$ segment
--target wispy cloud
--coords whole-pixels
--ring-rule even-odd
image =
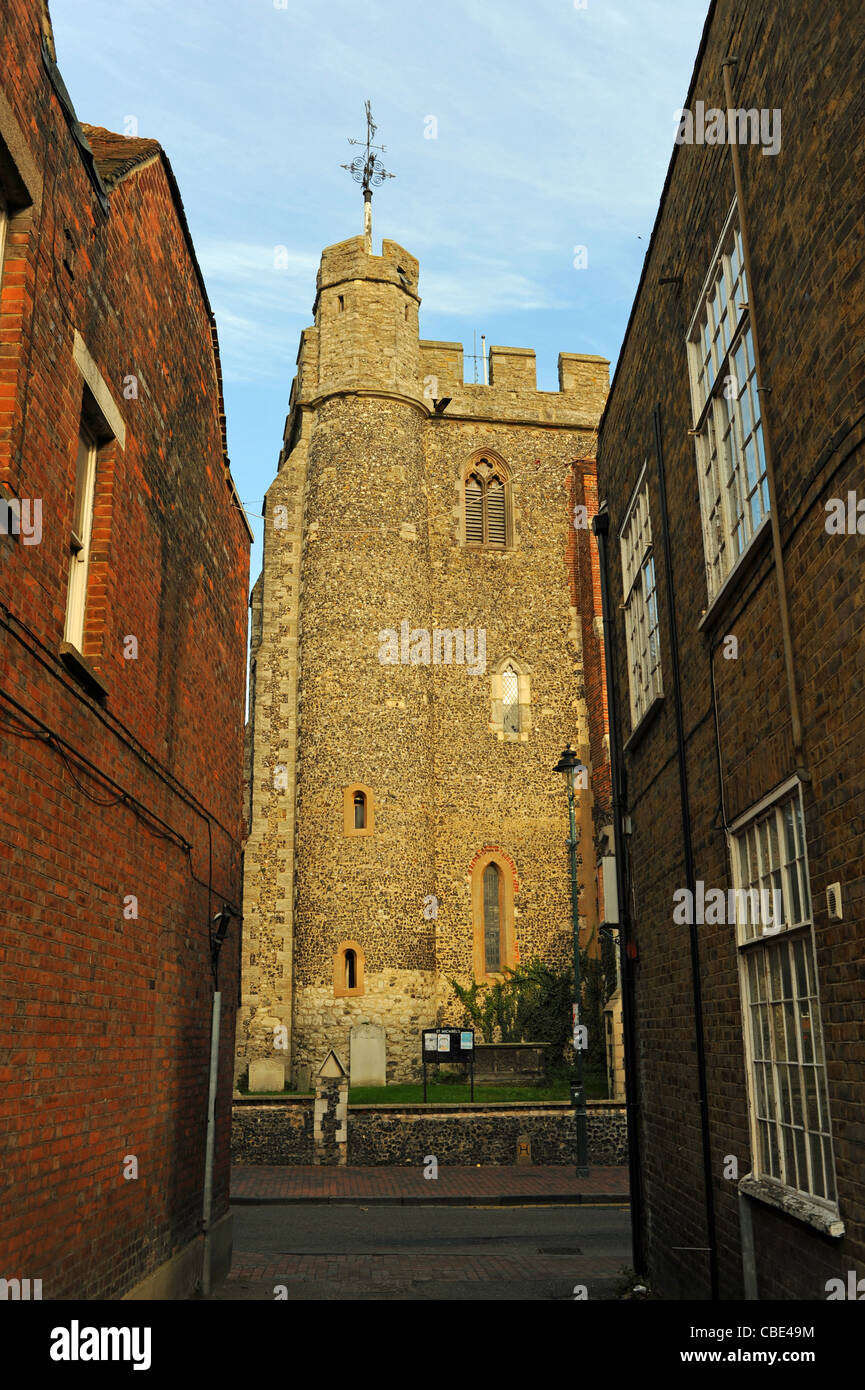
[[[300,330],[310,321],[320,249],[361,231],[360,191],[340,167],[354,152],[345,138],[364,134],[363,99],[371,98],[385,165],[398,176],[374,194],[374,235],[395,238],[421,259],[422,333],[470,340],[480,321],[502,342],[539,347],[553,362],[555,346],[616,356],[675,137],[673,113],[684,100],[709,0],[591,0],[579,10],[568,0],[436,0],[436,4],[407,5],[401,0],[293,0],[283,9],[262,0],[52,0],[58,61],[81,119],[122,131],[126,115],[137,115],[140,133],[160,139],[174,168],[217,319],[231,404],[229,428],[242,496],[260,496],[272,477]],[[589,268],[578,272],[571,263],[575,244],[588,245]],[[424,138],[430,114],[437,122],[436,139]]]
[[[310,320],[318,258],[278,243],[271,245],[239,241],[202,241],[196,250],[217,319],[225,380],[239,382],[278,380],[285,382],[289,367],[293,366],[299,332]]]

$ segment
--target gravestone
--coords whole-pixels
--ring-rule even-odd
[[[282,1091],[285,1083],[285,1063],[274,1059],[258,1059],[250,1062],[248,1088],[250,1093],[257,1092]]]
[[[362,1023],[351,1028],[350,1037],[350,1073],[353,1086],[386,1086],[386,1045],[384,1028],[374,1023]]]
[[[347,1162],[347,1118],[349,1075],[336,1053],[331,1049],[317,1074],[314,1108],[314,1150],[313,1159],[314,1165],[345,1166]]]

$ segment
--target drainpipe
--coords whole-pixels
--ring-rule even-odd
[[[696,901],[696,891],[682,703],[671,549],[669,535],[666,488],[661,433],[661,408],[657,404],[653,411],[654,440],[657,461],[671,654],[674,711],[676,726],[677,752],[685,870],[692,903]],[[699,949],[696,922],[692,920],[690,927],[690,948],[703,1168],[711,1295],[712,1301],[719,1298],[714,1200],[712,1173],[705,1052],[705,1043]]]
[[[202,1278],[202,1293],[207,1296],[211,1291],[211,1225],[215,1131],[215,1105],[218,1075],[219,1046],[221,1007],[221,991],[216,991],[213,997],[208,1100],[205,1171],[202,1224],[204,1239]]]
[[[794,749],[801,753],[803,739],[794,665],[794,660],[777,502],[771,432],[768,426],[765,408],[761,399],[761,413],[763,440],[770,508],[770,519],[784,656]],[[742,240],[743,258],[748,290],[748,304],[758,395],[769,394],[772,388],[765,386],[754,298],[754,284],[738,145],[734,141],[730,143],[740,232]],[[738,65],[738,58],[730,56],[722,64],[725,97],[728,112],[734,109],[729,68]]]
[[[624,802],[622,791],[623,768],[618,729],[616,687],[613,658],[613,633],[607,571],[607,539],[609,531],[609,513],[604,505],[593,518],[592,527],[598,547],[604,641],[605,671],[608,703],[613,827],[616,881],[619,911],[619,967],[621,972],[623,1039],[625,1078],[629,1177],[632,1225],[632,1258],[636,1274],[646,1273],[643,1221],[643,1205],[639,1129],[639,1102],[634,1014],[633,961],[629,953],[631,942],[630,903],[625,870],[625,851],[622,821]]]

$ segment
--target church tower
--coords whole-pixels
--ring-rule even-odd
[[[461,344],[418,341],[418,261],[389,239],[376,256],[367,234],[324,249],[318,274],[313,325],[302,333],[278,473],[266,497],[263,570],[254,590],[248,759],[250,832],[245,851],[243,984],[236,1071],[255,1061],[285,1062],[295,1079],[334,1048],[348,1065],[353,1028],[372,1023],[384,1030],[388,1082],[419,1075],[421,1028],[459,1019],[450,979],[492,981],[507,967],[536,955],[561,966],[571,958],[566,799],[553,766],[569,741],[591,761],[582,625],[574,599],[572,502],[575,461],[590,460],[609,377],[605,359],[569,354],[559,357],[560,391],[537,392],[532,351],[492,347],[490,384],[464,384]],[[597,927],[591,794],[585,791],[580,805],[586,931]]]

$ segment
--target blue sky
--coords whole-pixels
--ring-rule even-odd
[[[310,323],[320,249],[362,231],[362,196],[342,165],[355,154],[345,137],[365,135],[364,99],[370,98],[386,167],[396,174],[373,197],[374,250],[386,235],[420,260],[421,337],[464,342],[467,380],[473,380],[472,341],[536,348],[540,389],[555,389],[558,351],[588,351],[616,359],[642,266],[709,0],[588,0],[580,10],[569,0],[363,0],[50,0],[59,65],[81,121],[159,139],[172,163],[219,328],[232,470],[245,507],[255,514],[275,471],[300,331]],[[587,267],[574,268],[576,246],[586,247]],[[251,557],[253,579],[261,566],[258,541]]]

